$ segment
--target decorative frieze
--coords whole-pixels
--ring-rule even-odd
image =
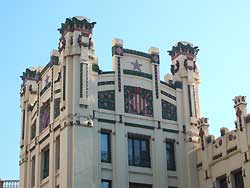
[[[138,87],[128,86],[124,86],[124,100],[125,112],[128,113],[139,115],[152,117],[153,115],[153,92],[150,90]]]
[[[176,100],[176,97],[162,90],[161,89],[161,94],[162,94],[167,97],[172,98],[170,99]]]
[[[98,82],[98,86],[109,85],[114,85],[115,83],[115,81],[104,81],[102,82]]]
[[[170,120],[177,121],[177,111],[176,106],[164,100],[161,101],[162,105],[162,118],[165,119]]]
[[[130,75],[137,76],[145,78],[152,80],[152,75],[147,73],[137,71],[124,69],[123,72],[125,74]]]
[[[98,108],[109,110],[113,110],[114,112],[115,108],[115,91],[113,90],[108,90],[104,91],[99,91],[98,94]]]

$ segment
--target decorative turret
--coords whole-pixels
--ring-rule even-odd
[[[93,48],[94,44],[92,40],[92,31],[96,22],[92,22],[87,18],[79,16],[75,17],[66,19],[65,23],[62,23],[60,28],[57,30],[60,32],[61,36],[59,43],[59,53],[67,47],[73,46]]]
[[[206,118],[202,117],[201,119],[200,117],[199,126],[197,127],[199,130],[199,136],[201,140],[202,151],[203,149],[204,151],[205,145],[205,137],[209,134],[208,129],[209,125],[208,122],[208,118]]]
[[[182,81],[180,80],[184,77],[188,77],[188,82],[192,84],[196,81],[199,82],[199,79],[198,68],[196,64],[196,54],[197,56],[199,50],[197,46],[193,47],[194,46],[190,43],[182,41],[183,42],[179,42],[174,46],[173,46],[171,51],[168,51],[169,55],[171,56],[172,62],[171,68],[171,72],[175,79],[175,81]]]
[[[240,131],[243,131],[244,121],[243,122],[245,115],[246,117],[247,113],[246,105],[247,107],[246,98],[245,96],[236,96],[234,99],[234,105],[235,103],[234,107],[236,111],[236,115],[237,119],[235,123],[237,129],[240,129]]]
[[[199,123],[200,119],[200,110],[199,101],[198,86],[200,82],[200,79],[198,67],[196,63],[196,56],[199,50],[197,46],[194,47],[193,44],[186,42],[182,41],[177,43],[177,44],[171,48],[173,49],[168,52],[171,57],[172,61],[171,70],[173,82],[174,85],[182,85],[182,93],[183,97],[179,100],[183,100],[184,109],[187,116],[184,124],[187,126],[187,132],[191,131],[193,135],[198,135],[198,131],[197,127]],[[168,76],[169,80],[171,78]]]

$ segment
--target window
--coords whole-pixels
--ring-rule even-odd
[[[35,185],[35,157],[36,156],[32,157],[31,164],[31,186],[34,187]]]
[[[176,169],[175,153],[175,151],[174,140],[166,140],[166,150],[167,164],[167,168],[168,170],[172,170],[175,171]]]
[[[101,148],[101,161],[104,162],[111,163],[111,144],[110,133],[111,131],[106,130],[102,130],[101,133],[101,144],[100,142]]]
[[[50,122],[50,99],[47,100],[47,101],[43,103],[40,109],[40,131],[44,130],[49,124]]]
[[[233,177],[233,184],[234,186],[232,187],[237,188],[244,188],[244,182],[242,174],[242,170],[240,170],[242,169],[238,170],[232,173]]]
[[[54,119],[56,119],[60,114],[60,98],[56,98],[55,100],[54,98]]]
[[[129,165],[134,166],[146,167],[150,167],[150,153],[149,138],[142,135],[129,135],[128,140],[128,161]]]
[[[133,183],[129,183],[129,188],[152,188],[152,185],[146,184]]]
[[[41,160],[41,179],[43,179],[49,176],[49,146],[47,147],[43,150],[42,149]]]
[[[32,140],[36,135],[36,120],[35,120],[31,127],[30,134],[30,139]]]
[[[219,188],[228,188],[227,183],[227,179],[225,175],[224,176],[217,178],[217,180]]]
[[[55,157],[56,163],[55,161],[56,169],[56,170],[60,169],[60,137],[59,135],[56,139],[56,152]]]
[[[102,180],[101,184],[101,188],[112,188],[112,184],[111,180]]]

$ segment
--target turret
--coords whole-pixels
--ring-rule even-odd
[[[176,44],[176,45],[171,48],[173,49],[168,52],[171,57],[172,63],[171,67],[171,71],[173,78],[174,85],[182,86],[182,92],[179,100],[183,102],[182,106],[184,114],[183,123],[185,125],[187,133],[187,141],[198,141],[198,131],[197,127],[199,122],[200,114],[199,97],[198,90],[198,86],[200,82],[200,78],[199,71],[198,67],[196,63],[196,56],[199,50],[197,46],[194,46],[190,43],[181,41]]]
[[[79,106],[83,107],[87,107],[90,103],[89,97],[94,89],[90,87],[94,84],[90,83],[92,78],[92,67],[97,64],[97,62],[94,50],[94,43],[92,37],[92,33],[95,23],[96,22],[92,22],[87,18],[78,16],[71,18],[67,18],[65,22],[61,24],[61,28],[58,29],[61,35],[59,42],[59,61],[62,66],[62,79],[63,77],[62,86],[63,90],[62,95],[63,100],[61,106],[63,111],[66,110],[65,114],[71,115],[76,114],[79,118]],[[67,105],[68,109],[65,108]]]
[[[246,108],[247,104],[246,101],[246,97],[244,96],[236,96],[234,99],[234,106],[236,113],[237,120],[236,120],[235,124],[237,129],[240,129],[238,130],[243,131],[244,122],[244,118],[247,114],[247,110]]]

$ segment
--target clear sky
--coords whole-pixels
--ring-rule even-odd
[[[0,94],[0,102],[1,106],[0,113],[1,120],[0,127],[0,179],[17,179],[19,175],[19,146],[21,123],[21,115],[19,105],[19,94],[21,81],[20,76],[27,67],[48,64],[50,49],[57,49],[59,36],[58,29],[65,18],[80,15],[85,16],[97,22],[94,31],[94,39],[101,69],[111,70],[111,42],[113,38],[123,38],[125,48],[129,48],[147,52],[148,48],[152,46],[160,48],[161,68],[161,80],[165,74],[170,72],[170,58],[166,52],[178,41],[189,41],[201,48],[197,58],[200,69],[202,82],[200,86],[200,95],[202,115],[209,118],[210,126],[210,133],[219,135],[219,127],[226,126],[233,130],[235,117],[232,98],[236,95],[246,95],[249,102],[250,100],[249,74],[250,64],[249,54],[250,46],[250,0],[244,0],[144,0],[125,0],[121,1],[107,0],[45,0],[41,1],[35,0],[16,1],[8,0],[1,3],[0,19],[1,17],[0,34],[1,38],[0,49],[1,61],[0,59],[1,70],[0,79],[3,85]]]

